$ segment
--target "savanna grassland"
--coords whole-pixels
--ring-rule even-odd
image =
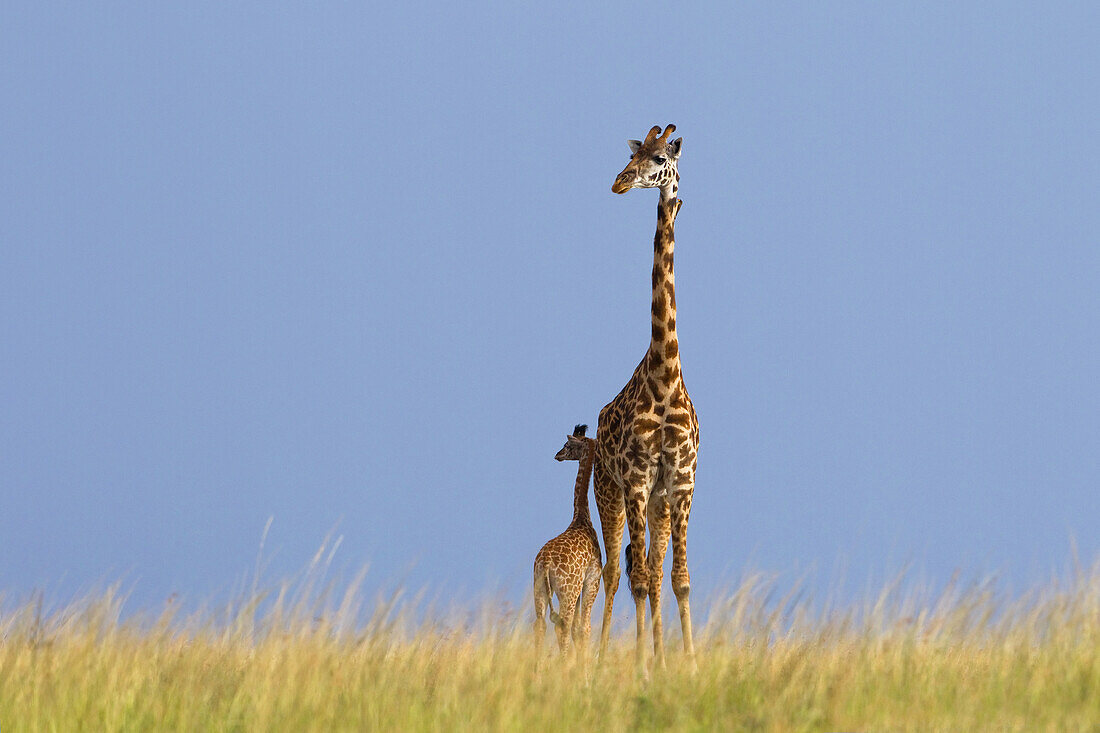
[[[617,636],[608,657],[586,673],[551,653],[537,673],[528,610],[501,610],[492,604],[464,616],[434,613],[395,596],[365,605],[355,582],[339,595],[329,590],[250,592],[247,601],[222,610],[184,616],[171,604],[158,615],[126,614],[118,590],[110,589],[51,611],[38,599],[6,605],[0,617],[0,730],[5,732],[49,730],[385,730],[744,730],[748,731],[911,730],[1100,730],[1100,572],[1088,571],[1010,599],[992,584],[952,585],[933,595],[898,591],[898,583],[852,608],[821,607],[796,597],[780,598],[759,578],[750,578],[711,608],[697,628],[698,672],[692,676],[682,661],[678,630],[668,633],[669,667],[643,680],[634,671],[632,638]],[[674,611],[665,626],[676,627]]]

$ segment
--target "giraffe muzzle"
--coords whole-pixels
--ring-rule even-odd
[[[623,171],[617,178],[613,184],[611,189],[613,193],[622,194],[631,189],[634,181],[636,177],[634,173],[630,171]]]

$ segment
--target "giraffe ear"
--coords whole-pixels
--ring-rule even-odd
[[[671,157],[677,160],[680,156],[682,141],[682,137],[680,137],[668,144],[667,148]]]
[[[632,154],[637,153],[637,152],[643,144],[642,141],[636,140],[628,140],[628,145],[630,149]]]

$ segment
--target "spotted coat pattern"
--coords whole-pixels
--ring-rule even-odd
[[[686,552],[686,538],[694,487],[699,437],[697,414],[683,382],[677,335],[674,272],[674,224],[682,203],[677,197],[680,141],[664,142],[674,126],[670,125],[661,136],[659,127],[652,128],[645,142],[631,141],[633,155],[627,167],[617,178],[612,190],[620,194],[632,188],[660,188],[652,276],[651,339],[649,349],[620,393],[601,410],[598,423],[594,489],[607,559],[604,569],[605,601],[600,647],[602,654],[607,647],[614,598],[619,582],[619,561],[624,525],[629,529],[631,559],[630,584],[637,611],[637,652],[639,665],[643,659],[644,601],[649,598],[653,623],[654,657],[663,664],[661,605],[660,599],[664,556],[671,537],[673,547],[672,586],[678,602],[685,652],[694,663],[689,602],[690,584]],[[645,539],[647,525],[650,538],[648,549]]]
[[[572,521],[566,530],[546,543],[537,553],[533,569],[536,647],[540,658],[546,622],[544,614],[548,608],[556,629],[560,649],[563,654],[569,652],[571,640],[583,653],[591,632],[591,612],[599,587],[602,567],[599,541],[589,515],[588,490],[595,455],[595,440],[584,436],[586,426],[579,425],[556,456],[556,460],[579,460],[579,465],[574,490],[574,512]],[[559,609],[555,614],[551,601],[552,594],[558,597]]]

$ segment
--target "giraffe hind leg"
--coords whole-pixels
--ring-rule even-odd
[[[575,605],[573,618],[571,628],[571,636],[574,656],[579,660],[583,653],[584,647],[581,631],[582,615],[581,610],[584,592],[583,587],[580,594],[579,594]]]
[[[577,626],[580,630],[580,637],[577,643],[580,653],[580,658],[583,669],[587,672],[591,630],[591,618],[593,606],[599,590],[602,569],[598,559],[594,559],[593,563],[586,573],[581,598],[581,606],[578,616]]]
[[[549,605],[551,618],[554,614],[550,601],[550,587],[546,571],[537,564],[534,572],[533,593],[535,616],[533,627],[535,640],[536,666],[541,658],[546,625],[545,613]]]
[[[573,620],[577,606],[580,593],[580,589],[567,588],[559,592],[559,615],[560,619],[556,626],[560,652],[563,658],[567,658],[571,651],[571,639]]]

